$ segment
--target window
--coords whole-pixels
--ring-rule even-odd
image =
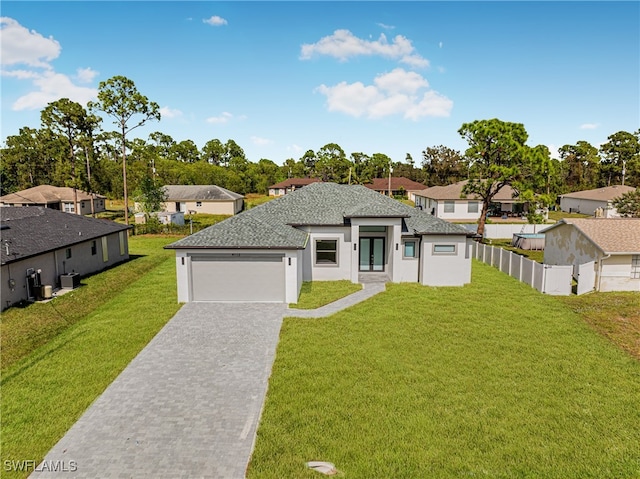
[[[96,255],[97,253],[97,244],[95,240],[93,240],[91,244],[91,253],[92,255]]]
[[[65,251],[65,255],[66,259],[70,259],[72,257],[72,253],[71,248],[67,248]]]
[[[125,254],[125,233],[122,231],[120,231],[119,234],[119,242],[120,254],[121,256]]]
[[[631,278],[634,279],[640,279],[640,255],[634,255],[632,256],[631,267]]]
[[[477,213],[478,211],[478,202],[476,201],[469,201],[468,204],[468,213]]]
[[[445,200],[444,203],[444,213],[453,213],[455,209],[455,202],[451,200]]]
[[[315,246],[316,250],[316,265],[337,265],[337,240],[316,240]]]
[[[64,212],[70,213],[74,213],[75,211],[74,204],[72,203],[63,203],[63,208]]]
[[[386,226],[360,226],[359,230],[361,233],[364,232],[386,232]]]
[[[201,201],[197,201],[199,202],[196,202],[196,207],[200,207],[202,206],[202,202]]]
[[[406,241],[405,243],[404,241],[403,257],[406,258],[415,258],[416,256],[416,241]]]
[[[433,247],[433,255],[437,255],[456,254],[456,245],[454,244],[434,244]]]

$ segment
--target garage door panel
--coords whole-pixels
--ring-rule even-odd
[[[274,301],[283,302],[285,297],[285,288],[283,255],[215,255],[207,256],[202,255],[191,257],[191,277],[192,301]]]

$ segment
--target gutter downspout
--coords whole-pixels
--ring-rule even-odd
[[[603,257],[599,260],[598,271],[598,276],[597,285],[598,285],[597,290],[599,293],[601,285],[602,269],[602,265],[603,261],[609,259],[611,256],[611,254],[607,254],[607,255]]]

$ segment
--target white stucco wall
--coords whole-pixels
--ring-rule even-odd
[[[613,255],[608,258],[602,260],[600,275],[600,279],[596,278],[596,288],[603,292],[612,291],[633,291],[640,292],[640,279],[635,279],[631,278],[631,273],[632,255]]]
[[[395,262],[394,271],[394,282],[417,282],[418,280],[420,257],[420,253],[421,237],[410,237],[402,238],[402,240],[399,247],[400,251],[399,259]],[[403,258],[404,244],[407,241],[414,241],[416,244],[416,258]]]
[[[560,202],[561,210],[567,212],[575,212],[590,215],[594,215],[596,209],[601,208],[605,209],[608,205],[608,201],[600,201],[584,199],[561,197]]]
[[[545,231],[544,263],[554,265],[574,265],[574,273],[576,266],[582,264],[592,261],[598,261],[601,255],[601,251],[574,226],[566,224],[562,224]]]
[[[309,239],[306,247],[303,253],[303,281],[351,280],[351,230],[349,227],[331,226],[307,226],[300,229],[309,233]],[[338,265],[315,265],[315,255],[316,239],[333,239],[337,240]]]
[[[189,283],[190,263],[191,259],[187,256],[187,251],[183,250],[176,250],[176,264],[177,286],[177,295],[179,303],[185,303],[190,301],[189,292]]]
[[[216,201],[201,201],[201,206],[197,206],[197,201],[180,201],[180,210],[183,212],[194,211],[198,213],[216,214],[225,215],[233,215],[241,211],[243,207],[243,199],[236,199],[238,200]],[[164,211],[175,212],[176,210],[176,201],[167,201],[164,205]]]
[[[425,235],[423,238],[421,252],[422,274],[421,284],[431,286],[461,286],[471,281],[471,241],[464,236],[452,235]],[[447,254],[434,254],[434,245],[455,245],[455,253]]]

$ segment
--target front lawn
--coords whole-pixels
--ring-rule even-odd
[[[335,301],[358,291],[362,289],[362,285],[345,280],[339,281],[325,281],[303,282],[297,304],[289,304],[289,308],[306,309],[314,309],[331,303]]]
[[[40,460],[77,420],[88,407],[178,310],[175,282],[175,259],[171,252],[161,248],[176,238],[159,238],[130,238],[130,253],[145,256],[82,281],[87,285],[46,305],[32,305],[22,310],[10,310],[3,314],[3,343],[6,327],[11,331],[10,345],[12,364],[3,365],[1,384],[2,391],[1,412],[2,421],[0,438],[3,461]],[[47,332],[34,344],[19,334],[31,334],[29,325],[18,324],[16,319],[42,326]],[[24,477],[28,473],[9,472],[3,467],[1,477]],[[49,327],[42,314],[50,315],[53,326]],[[74,307],[82,309],[74,313]]]
[[[640,472],[640,363],[593,331],[581,317],[556,298],[542,294],[487,265],[474,261],[473,284],[460,288],[431,288],[413,284],[389,284],[387,292],[330,317],[318,319],[285,319],[252,461],[248,473],[248,478],[318,477],[318,473],[305,469],[305,462],[312,460],[330,461],[349,478],[450,478],[454,477],[533,478],[638,478]]]

